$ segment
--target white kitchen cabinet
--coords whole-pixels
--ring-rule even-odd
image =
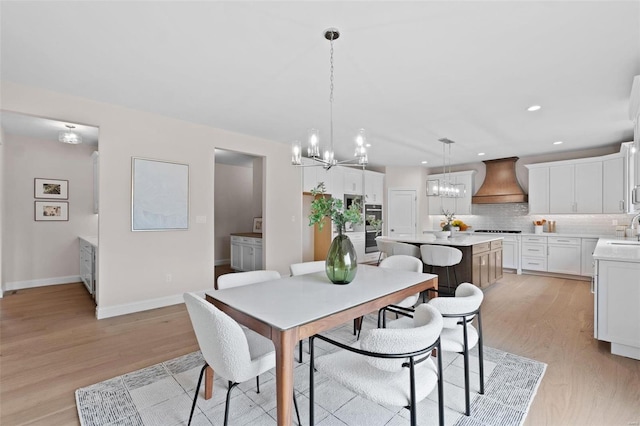
[[[585,276],[593,276],[593,253],[597,244],[598,239],[594,238],[581,238],[581,271],[580,275]]]
[[[625,158],[622,156],[608,159],[603,161],[603,199],[602,203],[603,213],[626,213],[625,198],[625,183],[624,179],[625,173]]]
[[[263,269],[262,252],[263,254],[262,243],[262,238],[239,235],[231,235],[231,268],[237,271],[250,271]]]
[[[79,249],[80,258],[79,256],[80,266],[80,277],[85,286],[90,294],[95,298],[96,267],[96,247],[88,241],[83,238],[79,238]]]
[[[640,262],[624,262],[605,260],[596,260],[596,275],[594,279],[594,337],[600,340],[611,342],[611,353],[633,358],[640,359],[640,284],[638,280],[640,273]]]
[[[343,168],[343,190],[344,194],[363,195],[363,183],[364,175],[363,170],[347,168]]]
[[[464,185],[464,192],[463,196],[458,198],[436,197],[428,196],[428,209],[429,215],[442,215],[442,210],[453,212],[457,215],[468,215],[472,214],[472,198],[474,191],[474,175],[477,171],[473,170],[474,171],[453,172],[447,175],[451,183]],[[444,180],[444,174],[435,174],[427,176],[427,180]]]
[[[549,213],[549,167],[536,167],[529,169],[529,192],[528,196],[529,208],[529,214],[542,214]]]
[[[524,270],[547,271],[547,236],[522,236],[522,245],[521,268]]]
[[[506,235],[503,237],[502,250],[502,256],[503,268],[519,269],[519,260],[520,258],[518,248],[518,236]]]
[[[587,163],[567,164],[549,167],[549,213],[602,213],[602,160]]]
[[[302,167],[303,179],[303,192],[310,192],[321,182],[325,184],[325,192],[328,194],[333,194],[335,185],[332,172],[333,168],[327,171],[317,163],[312,160],[307,158],[303,158],[302,162],[305,167]]]
[[[382,204],[383,200],[384,188],[384,174],[367,170],[365,171],[364,180],[365,204]]]
[[[574,237],[547,237],[547,271],[550,272],[577,275],[581,275],[581,239]]]

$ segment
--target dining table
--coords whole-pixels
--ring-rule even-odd
[[[275,347],[276,363],[276,381],[277,425],[282,426],[291,426],[294,382],[293,378],[295,345],[301,340],[343,324],[392,304],[397,303],[409,296],[438,286],[437,275],[384,268],[361,264],[352,283],[341,285],[332,283],[324,271],[220,290],[205,291],[205,299],[240,323],[272,341]],[[211,397],[214,371],[209,370],[205,377],[205,397]]]

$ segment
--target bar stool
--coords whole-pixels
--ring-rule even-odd
[[[423,263],[430,266],[429,272],[432,273],[434,266],[446,268],[447,280],[446,293],[438,293],[441,295],[454,295],[455,287],[457,284],[457,279],[455,266],[461,262],[462,258],[462,251],[457,248],[437,245],[422,245],[420,248]],[[454,280],[454,288],[451,287],[449,268],[453,268]],[[424,294],[423,296],[423,303],[424,301]]]
[[[394,255],[403,255],[415,257],[419,259],[421,258],[421,253],[419,247],[411,244],[398,242],[394,242],[392,248],[393,246],[392,253]]]
[[[379,253],[379,257],[377,263],[379,265],[382,259],[382,256],[388,257],[392,255],[393,255],[393,246],[395,243],[391,241],[383,240],[376,238],[376,242]]]

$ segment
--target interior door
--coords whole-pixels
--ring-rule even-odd
[[[389,189],[387,226],[388,235],[392,237],[399,237],[404,238],[409,237],[414,238],[416,234],[416,219],[417,191],[414,189]]]

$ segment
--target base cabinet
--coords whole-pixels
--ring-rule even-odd
[[[250,271],[263,269],[263,259],[262,238],[241,236],[235,236],[231,235],[231,268],[238,271]]]
[[[638,279],[640,275],[640,263],[597,260],[596,265],[596,274],[594,278],[594,337],[600,340],[611,342],[611,352],[615,354],[640,359],[640,283]]]
[[[575,238],[548,237],[547,255],[548,259],[547,264],[548,272],[562,273],[564,274],[581,275],[581,238]]]
[[[484,288],[502,278],[503,274],[503,261],[502,240],[498,240],[485,243],[477,244],[472,247],[472,283],[482,288]]]
[[[95,298],[96,264],[96,251],[95,247],[84,239],[80,238],[79,240],[80,248],[80,277],[85,286],[90,294]]]

